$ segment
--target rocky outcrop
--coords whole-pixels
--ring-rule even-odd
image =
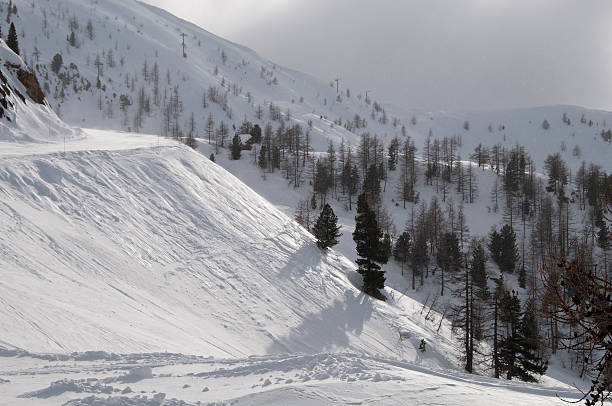
[[[42,91],[39,83],[35,74],[29,71],[22,69],[18,69],[17,74],[18,80],[23,84],[26,89],[28,96],[35,102],[39,104],[43,104],[45,99],[44,93]]]

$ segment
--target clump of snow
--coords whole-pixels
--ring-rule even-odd
[[[163,406],[194,406],[197,404],[175,399],[165,399],[165,394],[159,393],[150,398],[146,396],[137,396],[132,398],[128,397],[113,397],[103,398],[92,396],[86,398],[73,400],[67,402],[62,406]]]
[[[46,388],[22,394],[18,398],[39,398],[43,399],[58,396],[66,392],[83,393],[83,392],[92,393],[104,393],[109,394],[113,392],[113,386],[102,385],[98,380],[81,380],[65,379],[59,381],[53,382]]]
[[[151,367],[147,366],[137,367],[132,369],[126,374],[122,376],[117,378],[116,381],[123,383],[133,383],[138,382],[144,379],[151,379],[153,376]]]

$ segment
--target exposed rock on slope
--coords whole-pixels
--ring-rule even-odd
[[[45,101],[45,97],[41,89],[37,78],[35,74],[30,71],[19,68],[17,71],[17,75],[20,82],[23,84],[27,91],[28,96],[35,102],[42,105]]]
[[[68,126],[60,119],[47,103],[43,92],[36,76],[26,65],[19,56],[9,49],[5,42],[0,39],[0,142],[6,141],[13,142],[46,142],[73,138],[78,135],[79,131]]]

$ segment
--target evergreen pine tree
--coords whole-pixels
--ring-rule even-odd
[[[326,197],[327,192],[330,186],[330,178],[329,167],[320,159],[318,159],[315,165],[315,172],[313,182],[313,188],[314,192],[320,196],[321,202],[321,207],[324,204]]]
[[[242,143],[240,138],[237,133],[233,138],[231,148],[231,159],[234,160],[239,160],[241,157]]]
[[[493,229],[490,235],[488,247],[491,255],[491,259],[497,264],[499,265],[501,258],[501,248],[502,242],[501,237],[497,230]]]
[[[538,329],[535,308],[531,301],[527,303],[525,311],[521,315],[520,302],[515,293],[507,303],[510,306],[505,309],[513,320],[514,327],[509,335],[500,343],[500,350],[502,369],[506,371],[506,375],[507,379],[517,378],[523,381],[530,382],[537,382],[535,375],[541,375],[545,373],[547,368],[547,363],[538,355],[539,345]]]
[[[17,34],[16,31],[15,27],[13,22],[11,22],[7,39],[7,46],[14,52],[19,55],[20,53]]]
[[[548,182],[547,189],[548,191],[556,193],[567,184],[568,179],[568,170],[565,163],[561,157],[560,153],[554,153],[556,154],[548,155],[544,164],[544,169],[546,170],[548,177]]]
[[[255,124],[252,128],[250,132],[251,138],[251,142],[254,143],[261,143],[262,137],[262,132],[261,127],[257,124]]]
[[[405,231],[399,236],[393,251],[393,255],[396,261],[400,262],[402,275],[403,275],[404,271],[404,266],[410,258],[411,247],[412,245],[410,234],[406,231]],[[414,286],[414,280],[413,283]]]
[[[502,339],[499,345],[500,365],[501,371],[506,373],[506,379],[512,379],[513,377],[518,375],[518,369],[516,365],[517,359],[517,354],[519,351],[519,346],[516,334],[513,334]]]
[[[519,258],[519,252],[516,240],[516,235],[513,229],[510,225],[504,225],[500,233],[501,243],[501,256],[499,265],[501,270],[508,273],[513,273]]]
[[[530,300],[526,304],[524,312],[518,329],[519,343],[520,350],[518,355],[518,359],[520,367],[518,372],[518,376],[522,381],[531,382],[537,382],[535,375],[543,375],[547,369],[547,363],[539,354],[540,347],[535,305]]]
[[[392,254],[393,248],[391,240],[391,236],[387,233],[385,233],[383,237],[382,243],[381,260],[382,264],[386,264],[390,258]]]
[[[75,31],[72,31],[68,38],[68,41],[71,46],[74,47],[76,46],[76,36],[74,32]]]
[[[472,257],[471,276],[473,283],[476,288],[476,296],[482,299],[488,298],[489,294],[487,283],[486,262],[487,259],[484,247],[480,241],[476,241],[472,248]]]
[[[387,262],[383,252],[382,233],[377,224],[375,212],[369,207],[365,193],[359,196],[357,206],[356,226],[353,234],[353,238],[356,243],[356,249],[359,257],[356,261],[359,267],[358,272],[363,275],[363,291],[368,294],[381,300],[386,300],[385,296],[379,290],[384,288],[385,277],[384,273],[381,269],[381,265]]]
[[[338,218],[329,204],[325,204],[313,228],[313,233],[317,240],[317,246],[323,250],[338,244],[337,238],[341,236],[340,227],[337,223]]]
[[[61,55],[62,54],[57,53],[53,58],[51,64],[51,70],[55,73],[57,74],[62,66],[63,64],[63,59]]]
[[[442,235],[438,252],[437,262],[441,270],[441,296],[444,296],[445,280],[445,273],[457,274],[456,273],[462,265],[462,254],[459,248],[459,243],[456,234],[451,232],[447,232]]]
[[[380,197],[380,175],[379,170],[375,164],[371,164],[366,173],[363,186],[363,190],[371,204],[378,202]]]
[[[517,355],[519,351],[519,346],[517,333],[521,310],[520,301],[515,292],[511,293],[506,289],[499,301],[499,319],[506,328],[506,336],[499,343],[499,364],[500,373],[506,372],[507,379],[512,379],[512,377],[517,375],[516,363]]]
[[[267,167],[268,162],[267,161],[267,149],[265,145],[262,145],[260,148],[258,160],[258,164],[260,168],[265,170]]]
[[[516,240],[516,235],[513,229],[510,225],[506,224],[502,228],[500,232],[494,229],[491,233],[488,247],[493,260],[499,267],[502,272],[509,273],[513,273],[519,258],[519,252]]]

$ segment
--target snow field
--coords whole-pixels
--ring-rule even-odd
[[[70,358],[62,360],[44,360],[34,357],[9,358],[0,367],[0,376],[10,381],[10,385],[0,386],[0,402],[6,401],[15,406],[30,405],[94,405],[98,406],[223,405],[380,405],[431,404],[486,405],[510,402],[519,405],[560,405],[559,397],[573,400],[576,394],[564,384],[537,386],[514,382],[503,381],[456,372],[425,368],[409,363],[347,353],[329,354],[268,356],[226,360],[183,356],[176,354],[160,354],[116,356],[87,361],[78,361]]]

